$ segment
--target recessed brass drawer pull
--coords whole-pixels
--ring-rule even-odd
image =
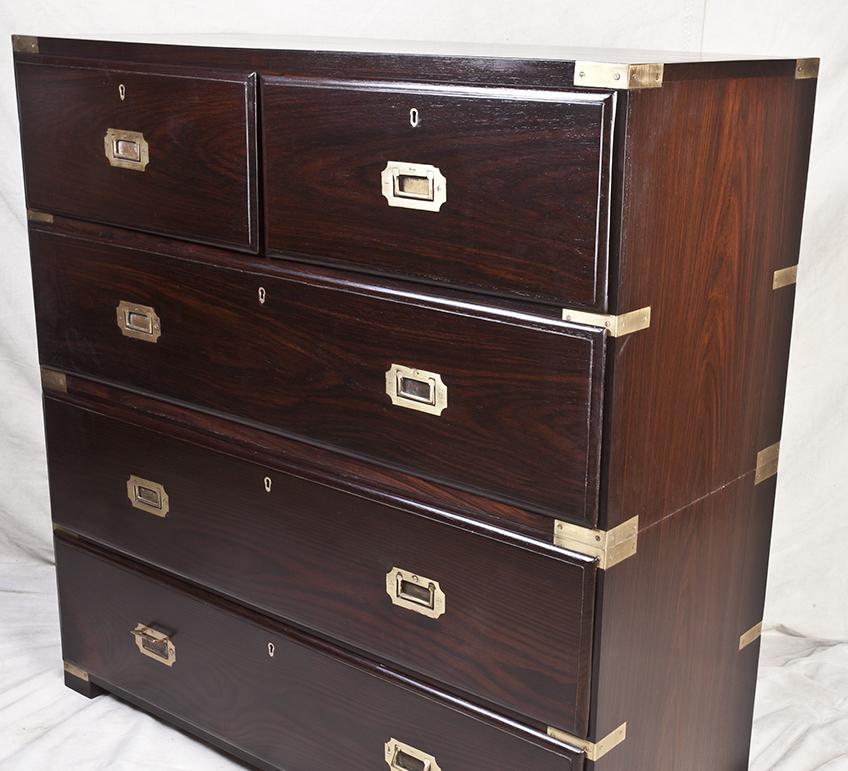
[[[176,654],[175,647],[169,636],[155,629],[139,623],[131,632],[138,650],[144,655],[172,668],[176,660]]]
[[[426,616],[430,618],[437,619],[446,612],[446,597],[438,582],[395,567],[386,575],[386,590],[393,603],[398,606]]]
[[[404,743],[393,738],[385,744],[385,759],[391,771],[441,771],[435,757]]]
[[[393,363],[386,373],[386,392],[394,405],[437,415],[441,415],[448,405],[448,398],[447,387],[438,373],[412,368]]]
[[[161,321],[153,307],[131,303],[127,301],[120,301],[116,309],[117,323],[120,330],[125,336],[154,343],[158,340],[161,334]]]
[[[163,518],[167,515],[169,508],[169,498],[163,485],[130,474],[127,484],[127,494],[132,506],[141,510]]]
[[[106,132],[104,139],[104,148],[106,156],[112,166],[144,172],[149,162],[149,146],[141,132],[109,128]]]
[[[438,168],[430,165],[389,161],[381,174],[382,193],[390,206],[438,212],[446,200],[446,179]]]

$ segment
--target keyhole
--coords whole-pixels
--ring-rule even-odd
[[[264,487],[266,492],[270,494],[272,487],[272,481],[270,477],[266,476],[264,479]]]
[[[125,100],[126,93],[126,89],[124,84],[120,84],[118,88],[119,96],[121,101]]]
[[[260,304],[264,304],[266,300],[266,291],[264,287],[260,287],[258,290],[258,299],[260,303]]]
[[[410,123],[412,127],[417,127],[419,124],[420,118],[418,109],[413,107],[409,112]]]
[[[269,657],[274,657],[275,653],[275,645],[272,641],[267,644],[267,648]]]

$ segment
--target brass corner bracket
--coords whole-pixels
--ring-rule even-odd
[[[638,541],[638,515],[608,531],[587,528],[559,520],[554,521],[554,542],[555,546],[596,558],[600,569],[605,570],[636,554]]]
[[[780,442],[778,442],[762,450],[757,454],[754,484],[759,484],[764,481],[777,474],[779,457]]]
[[[12,44],[13,52],[26,53],[39,53],[39,45],[38,38],[33,36],[17,35],[12,35]]]
[[[621,337],[650,327],[651,321],[651,307],[649,306],[640,309],[619,315],[600,314],[567,309],[563,309],[562,314],[563,321],[601,327],[607,330],[611,337]]]
[[[67,392],[67,379],[64,373],[45,367],[41,367],[40,370],[42,386],[43,390],[50,390],[63,392]]]
[[[773,278],[773,289],[776,290],[783,287],[795,284],[797,280],[797,271],[798,267],[797,264],[792,266],[774,271]]]
[[[81,680],[87,682],[90,680],[89,673],[77,666],[69,662],[65,661],[63,663],[64,671]]]
[[[548,727],[547,732],[549,737],[578,748],[584,752],[588,760],[596,761],[626,740],[626,721],[598,742],[592,742],[574,736],[568,733],[552,727]]]
[[[818,78],[820,65],[820,58],[802,58],[795,61],[795,79],[814,79]]]
[[[763,622],[759,622],[739,637],[739,650],[741,651],[761,637]]]
[[[633,64],[575,61],[574,68],[574,85],[598,88],[609,88],[627,90],[658,88],[662,86],[664,71],[664,63],[651,63]]]
[[[27,209],[27,217],[28,221],[49,224],[53,223],[54,219],[53,215],[49,213],[31,209]]]

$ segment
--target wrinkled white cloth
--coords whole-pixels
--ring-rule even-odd
[[[107,695],[88,700],[63,686],[54,570],[52,565],[25,560],[0,564],[0,771],[111,770],[137,771],[140,767],[152,771],[219,771],[243,769],[242,765],[154,718]],[[764,632],[763,637],[750,768],[754,771],[803,771],[848,769],[848,643],[803,638],[782,627]]]

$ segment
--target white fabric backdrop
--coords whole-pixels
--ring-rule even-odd
[[[848,639],[848,573],[842,564],[848,538],[848,347],[841,308],[848,291],[848,270],[843,262],[848,233],[848,144],[843,115],[848,99],[848,50],[843,37],[848,25],[848,5],[840,0],[655,0],[651,4],[612,0],[578,3],[568,0],[433,0],[416,4],[385,0],[315,3],[148,0],[129,14],[107,0],[4,0],[0,12],[0,245],[0,532],[0,627],[18,631],[9,645],[26,640],[35,645],[20,662],[20,651],[0,641],[0,682],[9,682],[8,672],[48,673],[58,660],[50,584],[38,567],[52,562],[39,384],[9,34],[15,33],[74,37],[182,33],[262,33],[519,43],[776,54],[787,57],[822,56],[822,62],[797,297],[765,625],[780,628],[765,638],[754,755],[757,768],[848,768],[848,722],[845,717],[848,683],[848,646],[834,642]],[[7,693],[0,701],[0,732],[13,732],[23,745],[34,735],[4,720]],[[20,592],[30,592],[44,622],[28,617]],[[817,752],[786,750],[801,730]],[[6,766],[0,749],[0,767],[41,768],[37,753],[21,766],[16,755]],[[116,731],[144,721],[120,711]],[[165,767],[219,767],[208,758]],[[816,723],[835,725],[835,741]],[[110,761],[77,767],[122,767]],[[34,706],[32,715],[39,727],[42,713]],[[770,688],[772,668],[780,686]],[[75,698],[57,691],[51,698]]]

